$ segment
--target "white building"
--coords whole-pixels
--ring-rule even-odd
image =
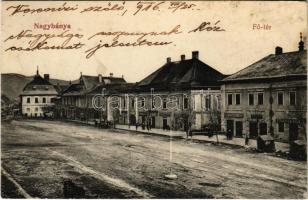
[[[25,86],[21,95],[22,114],[27,117],[43,117],[49,115],[50,115],[50,111],[51,109],[54,104],[54,100],[58,93],[55,88],[49,81],[49,74],[44,74],[44,78],[42,78],[39,74],[38,69],[37,72],[32,81],[30,82]]]

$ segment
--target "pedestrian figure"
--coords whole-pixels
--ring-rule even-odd
[[[146,123],[142,122],[142,130],[145,130],[145,124]]]
[[[246,133],[245,140],[245,145],[248,146],[249,144],[249,138],[247,134]]]
[[[138,129],[139,124],[137,122],[136,124],[136,132]]]
[[[231,129],[228,129],[227,132],[227,140],[231,140],[231,137],[232,133]]]

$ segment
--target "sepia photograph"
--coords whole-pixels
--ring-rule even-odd
[[[1,198],[6,199],[307,199],[307,2],[303,1],[1,1]]]

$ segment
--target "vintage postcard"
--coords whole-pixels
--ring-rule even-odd
[[[307,199],[307,193],[307,33],[307,3],[303,1],[1,1],[1,198],[96,199],[213,199]]]

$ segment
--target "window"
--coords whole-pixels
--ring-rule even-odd
[[[36,96],[35,101],[35,103],[38,103],[38,98]]]
[[[133,98],[131,102],[131,107],[134,108],[135,106],[135,100]]]
[[[205,99],[205,108],[206,110],[210,110],[211,108],[211,96],[209,95],[207,95]]]
[[[296,93],[294,92],[290,92],[290,105],[295,105],[296,103]]]
[[[278,125],[278,132],[284,132],[284,123],[283,122],[279,122]]]
[[[124,98],[123,103],[123,108],[126,108],[126,98]]]
[[[29,112],[30,112],[30,108],[27,108],[26,111]]]
[[[154,99],[155,98],[151,97],[151,108],[154,109],[155,108]]]
[[[145,105],[145,98],[142,97],[140,101],[141,107],[144,107]]]
[[[30,97],[27,98],[27,103],[30,103]]]
[[[283,105],[283,92],[278,92],[278,105]]]
[[[163,100],[163,108],[166,109],[167,107],[167,99],[165,97]]]
[[[38,108],[36,106],[35,111],[36,112],[38,112]]]
[[[186,97],[184,97],[184,103],[183,101],[184,107],[184,109],[188,109],[188,98]]]
[[[240,105],[241,101],[241,95],[240,94],[236,94],[236,100],[235,98],[236,102],[235,101],[236,105]]]
[[[258,93],[258,105],[263,105],[263,93]]]
[[[47,98],[43,97],[42,102],[45,103],[46,103],[46,99]]]
[[[228,105],[232,105],[232,99],[233,95],[232,94],[228,94]]]
[[[254,105],[254,94],[249,94],[249,105]]]

